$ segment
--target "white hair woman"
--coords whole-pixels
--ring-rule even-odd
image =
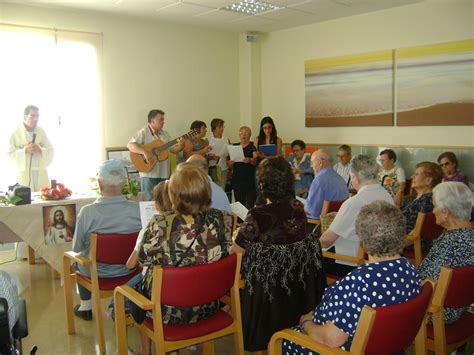
[[[315,310],[305,315],[300,318],[300,325],[292,329],[308,334],[311,338],[332,348],[342,347],[346,351],[350,348],[360,315],[363,307],[367,305],[373,307],[393,305],[405,302],[419,294],[421,288],[420,277],[415,267],[406,259],[400,256],[403,246],[403,240],[405,232],[405,220],[401,212],[391,203],[384,201],[375,201],[361,208],[356,221],[356,230],[363,246],[368,255],[368,264],[359,267],[326,289],[322,300]],[[282,354],[311,354],[309,350],[293,343],[284,340]]]
[[[470,221],[472,206],[472,193],[466,185],[460,182],[445,182],[436,186],[433,190],[433,197],[434,213],[436,217],[436,223],[446,229],[446,230],[435,242],[432,248],[427,256],[420,265],[419,271],[422,278],[438,279],[441,267],[446,266],[454,268],[474,265],[474,229]],[[452,323],[459,319],[466,309],[460,308],[445,308],[444,317],[447,324]]]

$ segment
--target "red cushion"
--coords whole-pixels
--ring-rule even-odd
[[[138,270],[136,270],[130,274],[124,276],[109,278],[99,278],[99,289],[102,290],[114,290],[116,286],[120,286],[125,284],[134,276],[138,274],[138,273],[142,271],[137,269]],[[77,272],[77,277],[85,280],[90,283],[91,283],[91,278],[88,276],[82,275],[78,273]]]
[[[105,264],[125,264],[134,249],[139,232],[132,232],[134,233],[122,234],[101,234],[97,233],[97,242],[96,261]]]
[[[233,323],[233,319],[230,315],[220,309],[215,314],[208,318],[194,323],[182,324],[163,324],[164,334],[164,339],[167,341],[175,341],[194,338],[206,335],[215,332],[228,326]],[[153,330],[153,319],[146,317],[144,323],[147,327]]]
[[[405,249],[403,252],[403,256],[406,258],[411,259],[415,259],[415,256],[414,251],[412,248],[411,250]],[[428,249],[422,249],[422,261],[428,255],[429,251]]]
[[[226,294],[233,285],[236,273],[236,267],[237,259],[236,254],[232,254],[222,259],[208,264],[190,266],[170,267],[163,267],[163,273],[161,291],[161,302],[166,305],[186,308],[205,304],[220,298]]]
[[[468,337],[474,335],[474,314],[465,311],[459,320],[451,324],[445,324],[446,340],[446,344],[453,344],[467,338]],[[427,335],[429,339],[434,339],[434,332],[433,325],[429,324],[427,327]]]
[[[376,314],[370,335],[366,347],[366,354],[378,354],[395,353],[408,346],[413,342],[421,325],[429,303],[433,289],[431,283],[425,283],[420,293],[416,296],[405,302],[393,305],[376,307]]]

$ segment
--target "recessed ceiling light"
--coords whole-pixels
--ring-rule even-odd
[[[222,8],[222,9],[230,11],[242,13],[250,15],[254,15],[274,10],[280,9],[281,7],[268,3],[257,0],[244,0],[240,1]]]

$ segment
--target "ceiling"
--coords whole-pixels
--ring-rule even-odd
[[[349,16],[381,10],[418,2],[424,0],[262,0],[278,6],[280,9],[267,12],[257,15],[250,15],[227,11],[222,8],[239,0],[0,0],[0,2],[4,2],[53,8],[60,8],[77,9],[129,16],[160,21],[178,23],[236,32],[254,31],[259,32],[268,32]]]

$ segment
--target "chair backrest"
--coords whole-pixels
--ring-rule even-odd
[[[93,233],[91,236],[91,252],[92,250],[93,238],[96,238],[96,261],[105,264],[125,264],[130,256],[135,246],[139,232],[132,232],[134,233],[122,234],[113,233],[109,234],[103,234]]]
[[[427,212],[423,214],[423,220],[420,233],[420,236],[422,239],[431,240],[437,239],[442,233],[444,230],[444,228],[436,224],[436,218],[433,212]],[[419,214],[418,217],[420,216]]]
[[[465,266],[467,267],[453,268],[452,270],[451,279],[449,283],[448,288],[444,302],[444,307],[455,308],[461,308],[466,307],[474,303],[474,266]]]
[[[412,194],[411,193],[412,180],[413,179],[409,178],[407,180],[406,178],[404,192],[404,196],[408,196]]]
[[[324,200],[322,209],[321,214],[324,215],[328,213],[334,212],[338,212],[340,208],[342,205],[346,200],[340,200],[332,201]]]
[[[237,254],[231,254],[231,255],[213,263],[201,265],[176,267],[162,267],[161,304],[177,307],[190,307],[205,304],[219,299],[227,293],[232,287],[236,278],[238,279],[240,271],[236,271],[237,263]]]
[[[392,354],[405,348],[411,344],[415,338],[421,326],[433,292],[433,286],[431,282],[425,282],[420,293],[415,297],[407,301],[400,304],[382,307],[375,307],[376,314],[365,350],[365,354]]]

